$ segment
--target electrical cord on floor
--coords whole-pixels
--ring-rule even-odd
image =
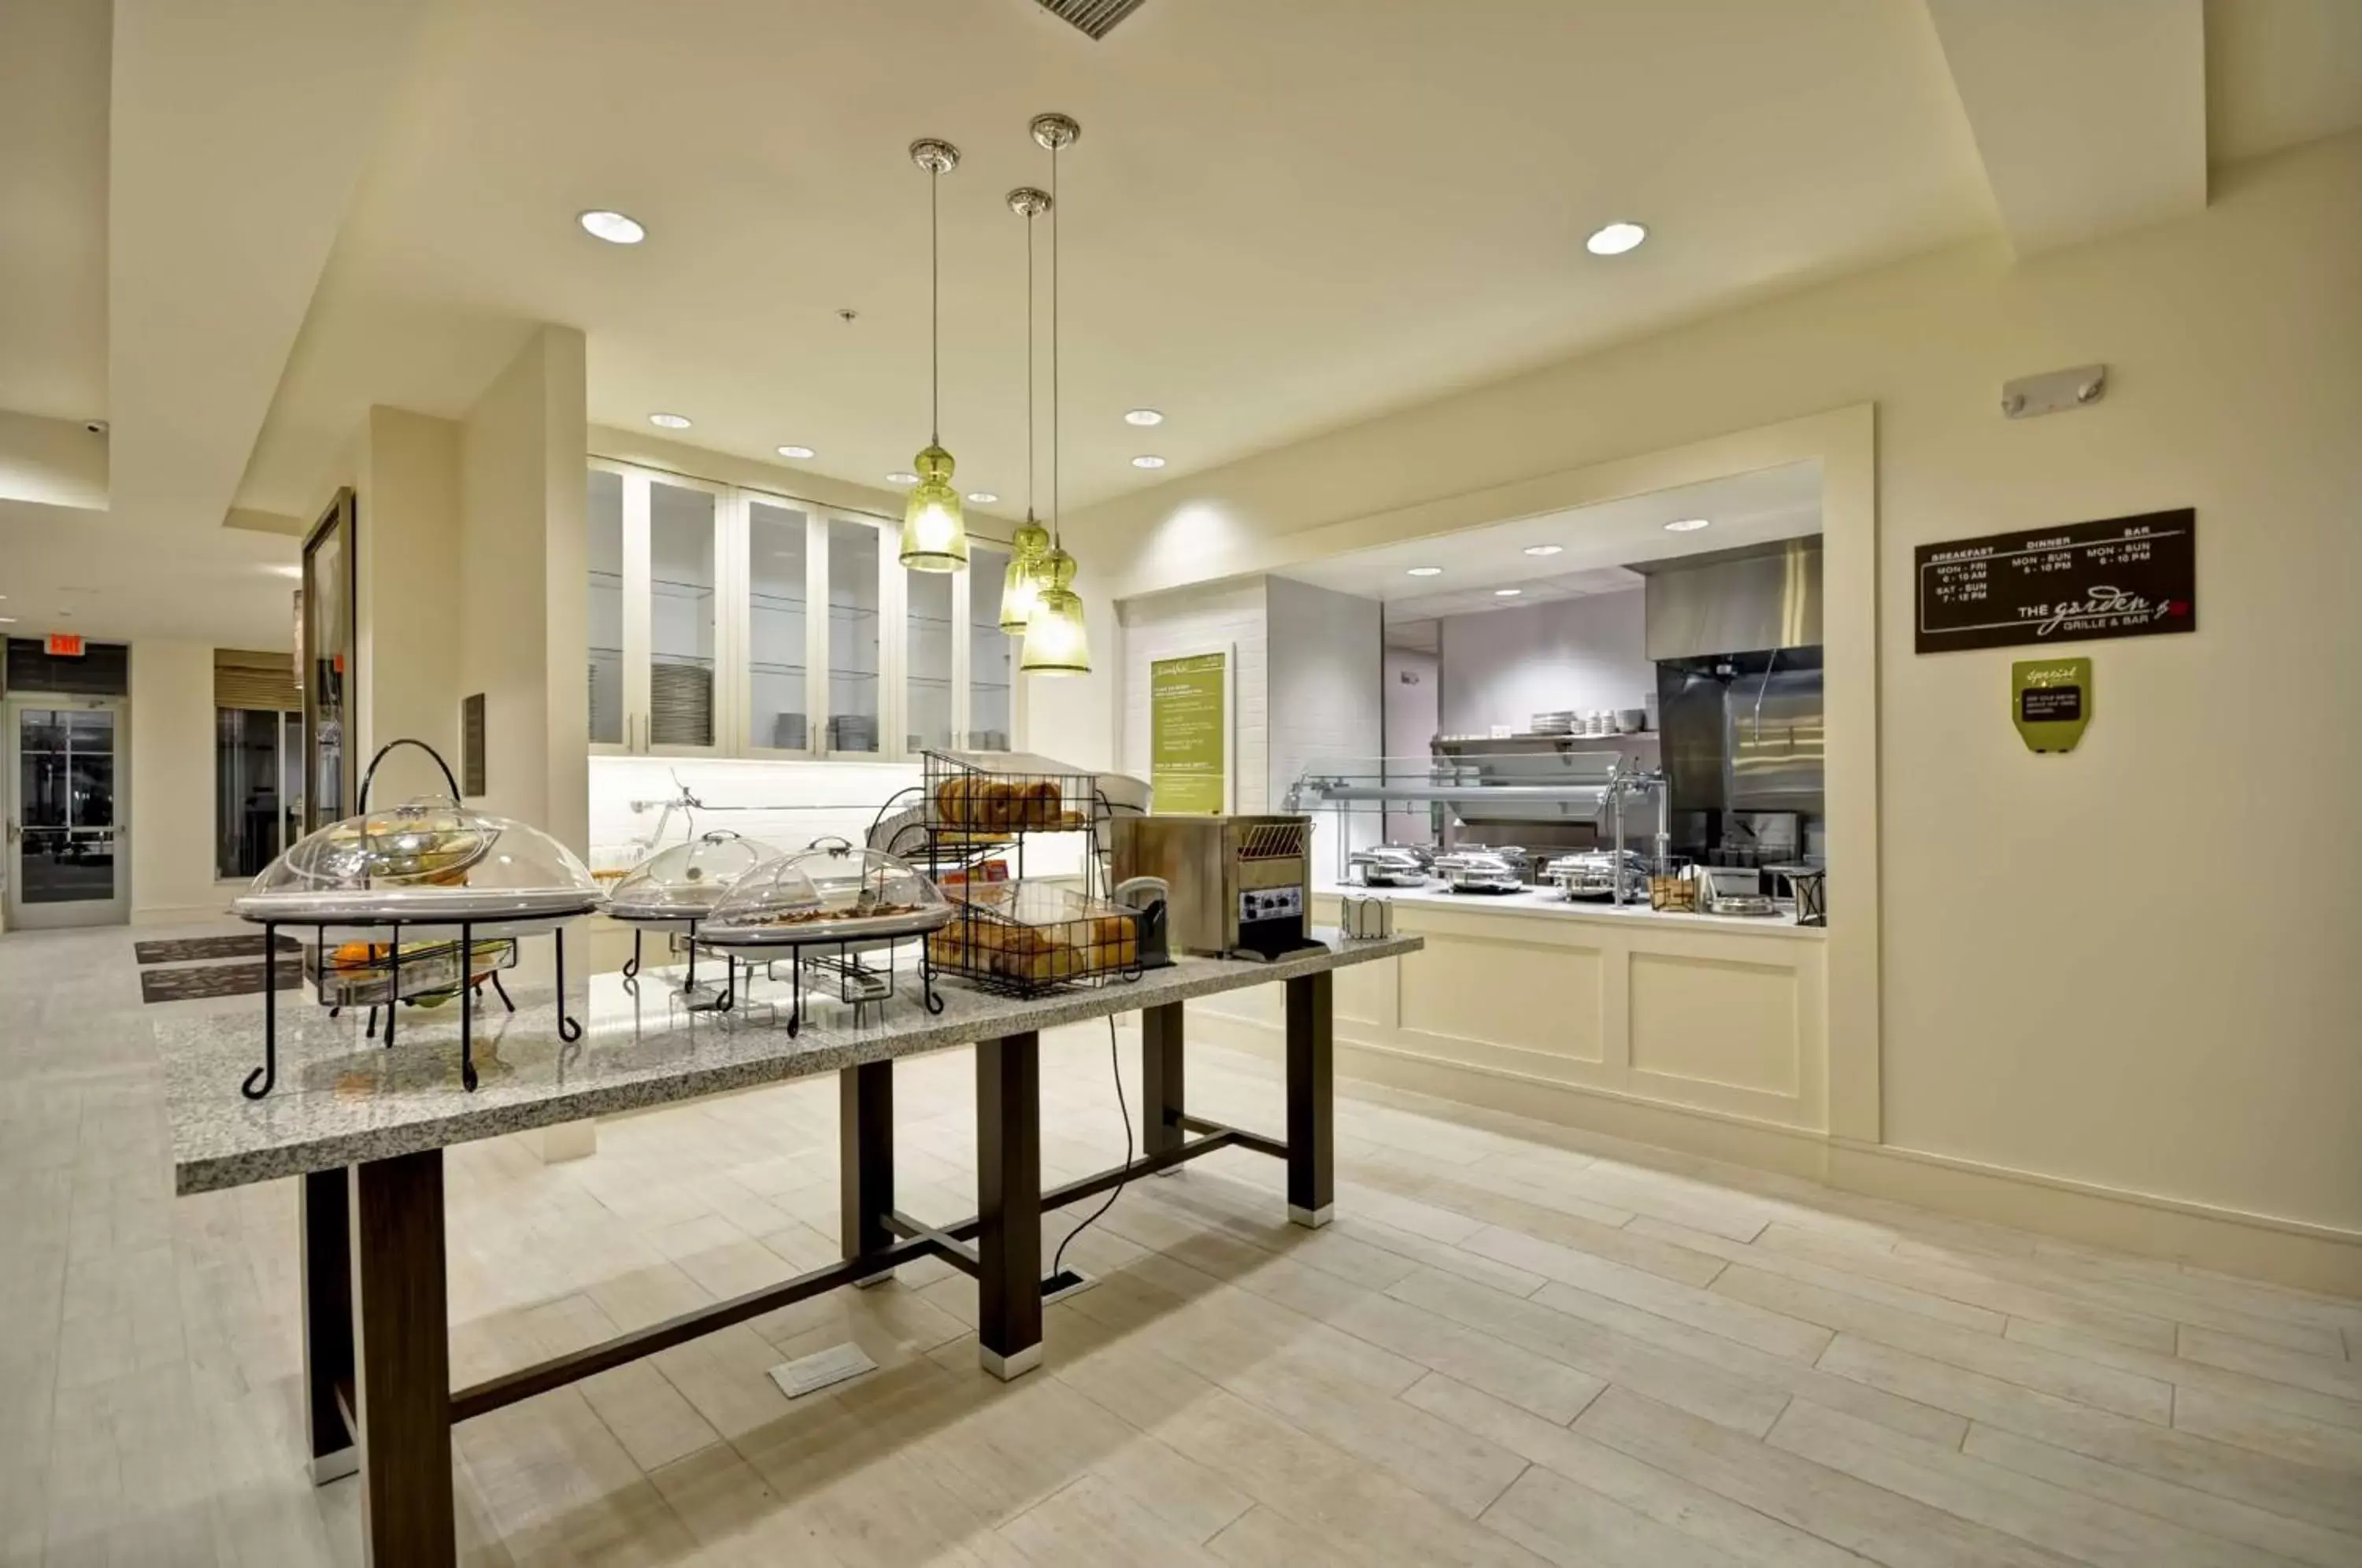
[[[1125,1143],[1124,1165],[1128,1168],[1134,1157],[1132,1128],[1121,1084],[1120,1043],[1114,1017],[1110,1014],[1107,1019],[1110,1039],[1110,1063],[1120,1110],[1123,1121]],[[1085,1220],[1066,1235],[1054,1253],[1050,1276],[1054,1277],[1062,1271],[1064,1252],[1073,1240],[1104,1215],[1120,1197],[1128,1176],[1120,1180],[1103,1203]]]

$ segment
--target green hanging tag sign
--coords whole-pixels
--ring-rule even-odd
[[[2019,661],[2013,664],[2014,723],[2028,748],[2036,753],[2062,753],[2073,750],[2081,737],[2091,714],[2092,666],[2090,657]]]

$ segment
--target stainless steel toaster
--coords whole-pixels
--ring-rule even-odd
[[[1109,823],[1113,878],[1118,884],[1143,877],[1162,878],[1170,888],[1167,934],[1173,948],[1194,953],[1272,958],[1310,946],[1310,820],[1297,815],[1115,815]]]

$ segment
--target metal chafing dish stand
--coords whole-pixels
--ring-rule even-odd
[[[375,946],[366,933],[386,933],[384,1046],[393,1046],[401,1005],[456,995],[459,1009],[462,1083],[471,1092],[479,1084],[472,1049],[478,937],[507,944],[510,963],[517,938],[546,933],[552,936],[556,959],[557,1032],[566,1044],[579,1042],[582,1025],[566,1013],[563,925],[597,909],[601,898],[591,874],[569,850],[535,828],[463,809],[456,778],[439,753],[423,742],[403,737],[388,743],[376,752],[359,786],[357,815],[315,831],[281,854],[231,905],[233,914],[264,929],[264,1061],[240,1085],[246,1099],[260,1099],[275,1087],[277,1061],[277,933],[284,926],[313,927],[324,974],[332,933],[361,932],[366,964],[376,965]],[[405,745],[426,752],[448,786],[448,797],[416,801],[374,813],[368,808],[370,784],[388,753]],[[457,933],[450,992],[403,990],[403,929]],[[345,1005],[322,987],[320,999],[337,1012]],[[494,970],[491,977],[505,1005],[514,1010]]]
[[[839,999],[856,1009],[889,1001],[896,993],[897,951],[906,942],[916,945],[922,999],[930,1015],[944,1010],[926,938],[952,921],[955,911],[933,882],[900,858],[837,838],[822,838],[806,849],[775,856],[743,875],[701,922],[697,941],[723,953],[728,975],[723,991],[706,1010],[727,1014],[738,1000],[742,954],[751,978],[756,954],[786,953],[791,1004],[784,1028],[793,1037],[802,1021],[806,966],[836,977]]]

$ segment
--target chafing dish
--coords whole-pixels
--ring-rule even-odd
[[[1409,845],[1383,845],[1354,851],[1349,856],[1349,866],[1355,869],[1357,881],[1367,887],[1422,887],[1429,881],[1432,857],[1429,853]]]
[[[1762,918],[1778,912],[1774,900],[1762,893],[1760,873],[1750,867],[1698,867],[1701,884],[1700,911],[1727,916]]]
[[[725,830],[714,830],[651,856],[617,882],[609,894],[604,911],[613,919],[637,922],[692,922],[705,918],[743,876],[780,853],[767,845]]]
[[[1563,856],[1547,863],[1542,874],[1544,879],[1557,884],[1568,899],[1579,900],[1605,900],[1617,897],[1618,857],[1611,851],[1592,851]],[[1647,897],[1648,867],[1642,856],[1627,851],[1620,863],[1624,896],[1637,900]]]
[[[878,940],[922,934],[939,929],[952,919],[954,910],[933,883],[910,865],[891,856],[835,839],[774,857],[743,874],[699,926],[697,941],[716,947],[784,946],[850,940]]]
[[[1506,894],[1526,891],[1526,873],[1529,861],[1521,850],[1510,849],[1469,848],[1436,857],[1435,869],[1454,893]]]

